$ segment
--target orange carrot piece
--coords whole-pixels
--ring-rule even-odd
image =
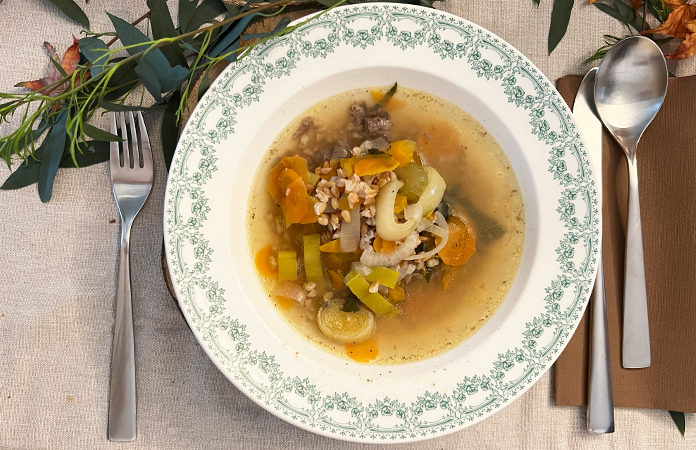
[[[268,277],[278,277],[278,269],[271,264],[271,257],[277,256],[276,252],[273,248],[272,244],[269,244],[257,252],[255,259],[255,264],[257,269],[261,275]]]
[[[391,143],[389,149],[385,152],[394,158],[402,166],[412,161],[416,145],[415,141],[407,140],[399,140]]]
[[[443,249],[439,252],[440,259],[446,264],[450,266],[459,266],[465,264],[476,251],[476,238],[473,229],[466,224],[461,218],[453,216],[448,220],[449,236],[447,243]],[[436,238],[436,244],[439,244],[439,238]]]
[[[287,186],[287,195],[282,204],[284,215],[286,228],[295,223],[299,223],[309,211],[309,199],[304,181],[300,178],[297,178]]]
[[[399,162],[391,157],[378,156],[380,157],[367,157],[362,159],[355,164],[354,171],[356,175],[360,176],[373,175],[392,170],[399,166]]]
[[[353,343],[345,344],[346,351],[349,357],[357,362],[363,363],[367,363],[375,359],[378,355],[378,350],[376,342],[372,339],[369,339],[365,341],[357,344]]]

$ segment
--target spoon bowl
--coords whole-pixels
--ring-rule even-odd
[[[647,299],[640,213],[636,149],[641,136],[658,112],[665,98],[668,81],[668,73],[665,59],[659,47],[650,39],[637,35],[617,43],[605,56],[600,64],[595,78],[594,97],[597,111],[603,123],[623,149],[628,163],[629,191],[624,283],[624,312],[622,350],[622,363],[624,368],[640,368],[649,367],[651,363]]]

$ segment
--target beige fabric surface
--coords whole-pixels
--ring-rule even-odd
[[[17,191],[0,191],[0,430],[0,449],[68,448],[73,449],[114,448],[350,449],[368,447],[313,435],[276,418],[243,395],[208,360],[171,301],[161,276],[162,206],[166,176],[161,155],[155,151],[156,175],[152,194],[134,224],[132,235],[132,263],[138,397],[138,439],[133,443],[111,443],[106,438],[108,384],[114,310],[119,224],[106,164],[86,169],[61,169],[55,185],[53,198],[47,205],[39,202],[35,186]],[[696,448],[695,420],[688,414],[686,440],[681,437],[666,412],[623,408],[616,411],[616,432],[612,435],[591,435],[585,431],[585,411],[578,407],[557,407],[552,404],[551,373],[547,373],[534,387],[507,408],[476,426],[435,440],[411,444],[397,444],[392,448],[564,448],[581,449],[627,448]],[[577,0],[568,35],[551,57],[544,51],[552,0],[542,0],[538,10],[530,0],[450,0],[443,8],[491,30],[522,51],[552,80],[568,73],[583,73],[587,68],[580,63],[600,45],[602,33],[622,34],[621,26],[581,0]],[[79,33],[79,26],[63,18],[47,0],[5,0],[0,3],[0,90],[8,92],[16,82],[43,77],[47,62],[41,42],[50,41],[61,53],[70,43],[70,33]],[[110,30],[104,10],[133,21],[147,9],[143,0],[92,0],[84,7],[96,32]],[[155,150],[159,147],[159,115],[151,114],[146,119]],[[696,74],[696,59],[670,69],[678,75]],[[0,182],[6,178],[8,169],[0,166]],[[0,133],[9,133],[13,127],[1,124]]]

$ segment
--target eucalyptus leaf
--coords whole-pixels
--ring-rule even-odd
[[[39,170],[38,185],[39,196],[42,202],[47,202],[51,199],[53,184],[58,167],[62,157],[67,135],[66,125],[68,118],[68,110],[66,109],[59,113],[55,123],[42,145],[43,149],[41,162]]]
[[[153,109],[157,109],[156,105],[150,108],[144,107],[125,105],[120,104],[111,102],[100,98],[98,102],[99,106],[108,111],[117,112],[140,111],[145,111]]]
[[[62,168],[76,168],[86,167],[107,161],[110,159],[110,144],[111,143],[99,140],[89,141],[79,143],[75,153],[75,158],[77,162],[77,167],[70,154],[69,146],[66,146],[63,157],[59,165]]]
[[[141,82],[150,93],[156,101],[160,101],[163,90],[156,73],[156,68],[149,64],[148,59],[142,59],[135,69]]]
[[[674,422],[679,430],[682,436],[686,435],[685,434],[685,414],[682,412],[673,411],[669,411],[671,417]]]
[[[552,52],[560,42],[566,33],[570,18],[574,0],[554,0],[554,3],[551,15],[551,20],[548,38],[548,53],[551,54]]]
[[[241,43],[241,40],[237,40],[229,47],[223,51],[223,54],[228,54],[224,59],[230,62],[233,62],[237,60],[239,53],[237,51]]]
[[[170,168],[178,140],[178,127],[177,112],[181,99],[181,93],[177,88],[172,94],[168,101],[167,106],[164,112],[161,128],[161,136],[164,159],[168,171]]]
[[[200,86],[199,84],[198,93],[198,101],[200,102],[210,86],[210,80],[209,73],[206,71],[202,76]]]
[[[188,23],[194,12],[198,3],[198,0],[179,0],[178,9],[179,29],[183,31],[187,28]]]
[[[92,76],[95,77],[103,71],[105,65],[109,62],[107,45],[100,39],[96,37],[87,37],[79,40],[80,51],[92,64],[90,71]]]
[[[210,57],[214,58],[225,53],[226,49],[231,46],[234,42],[239,40],[242,32],[253,18],[254,14],[252,14],[235,21],[234,27],[224,33],[216,44],[208,53]]]
[[[148,67],[139,72],[136,70],[143,84],[147,82],[151,86],[155,84],[147,77],[152,73],[156,77],[161,89],[161,93],[168,92],[181,83],[189,74],[188,69],[179,65],[172,67],[160,49],[156,48],[149,51],[142,56],[138,62],[139,66],[145,63]],[[126,46],[135,46],[127,50],[129,54],[135,55],[151,46],[152,42],[139,30],[134,26],[120,18],[109,14],[109,16],[122,42]],[[145,79],[141,75],[145,74]]]
[[[87,29],[91,28],[90,27],[90,23],[88,18],[79,6],[72,0],[48,0],[63,12],[67,16],[71,19],[79,23]]]
[[[109,81],[107,86],[110,90],[104,95],[104,99],[108,101],[113,101],[120,98],[133,88],[139,79],[135,69],[137,65],[136,61],[129,61],[118,68]],[[115,58],[112,62],[118,62]]]
[[[96,141],[113,142],[120,142],[124,140],[121,137],[105,131],[93,126],[88,123],[83,123],[83,130],[86,135],[90,137]]]
[[[593,5],[605,13],[625,24],[632,27],[639,32],[642,25],[642,20],[636,17],[631,7],[619,1],[615,1],[614,6],[598,2],[593,3]],[[620,4],[627,8],[616,7]]]
[[[166,38],[176,37],[178,34],[173,23],[166,0],[146,0],[151,13],[151,19],[150,23],[154,39],[156,40]],[[186,59],[182,50],[178,43],[172,43],[161,48],[162,52],[165,56],[171,65],[179,65],[187,67]]]
[[[40,161],[43,151],[43,146],[40,146],[34,153],[34,158],[30,157],[19,166],[6,180],[0,188],[3,190],[11,190],[18,189],[37,183],[39,175]]]
[[[203,0],[199,6],[195,10],[195,11],[185,27],[185,31],[189,32],[200,28],[203,24],[213,22],[218,16],[227,12],[227,9],[222,0]]]

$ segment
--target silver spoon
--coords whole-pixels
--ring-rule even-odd
[[[595,82],[595,102],[598,113],[604,124],[624,151],[627,158],[629,179],[628,219],[625,264],[624,291],[624,308],[622,364],[626,368],[640,368],[649,367],[651,363],[648,314],[639,199],[636,152],[638,141],[659,110],[665,98],[668,81],[668,73],[665,58],[657,45],[647,37],[635,36],[617,43],[605,56],[599,66]]]

